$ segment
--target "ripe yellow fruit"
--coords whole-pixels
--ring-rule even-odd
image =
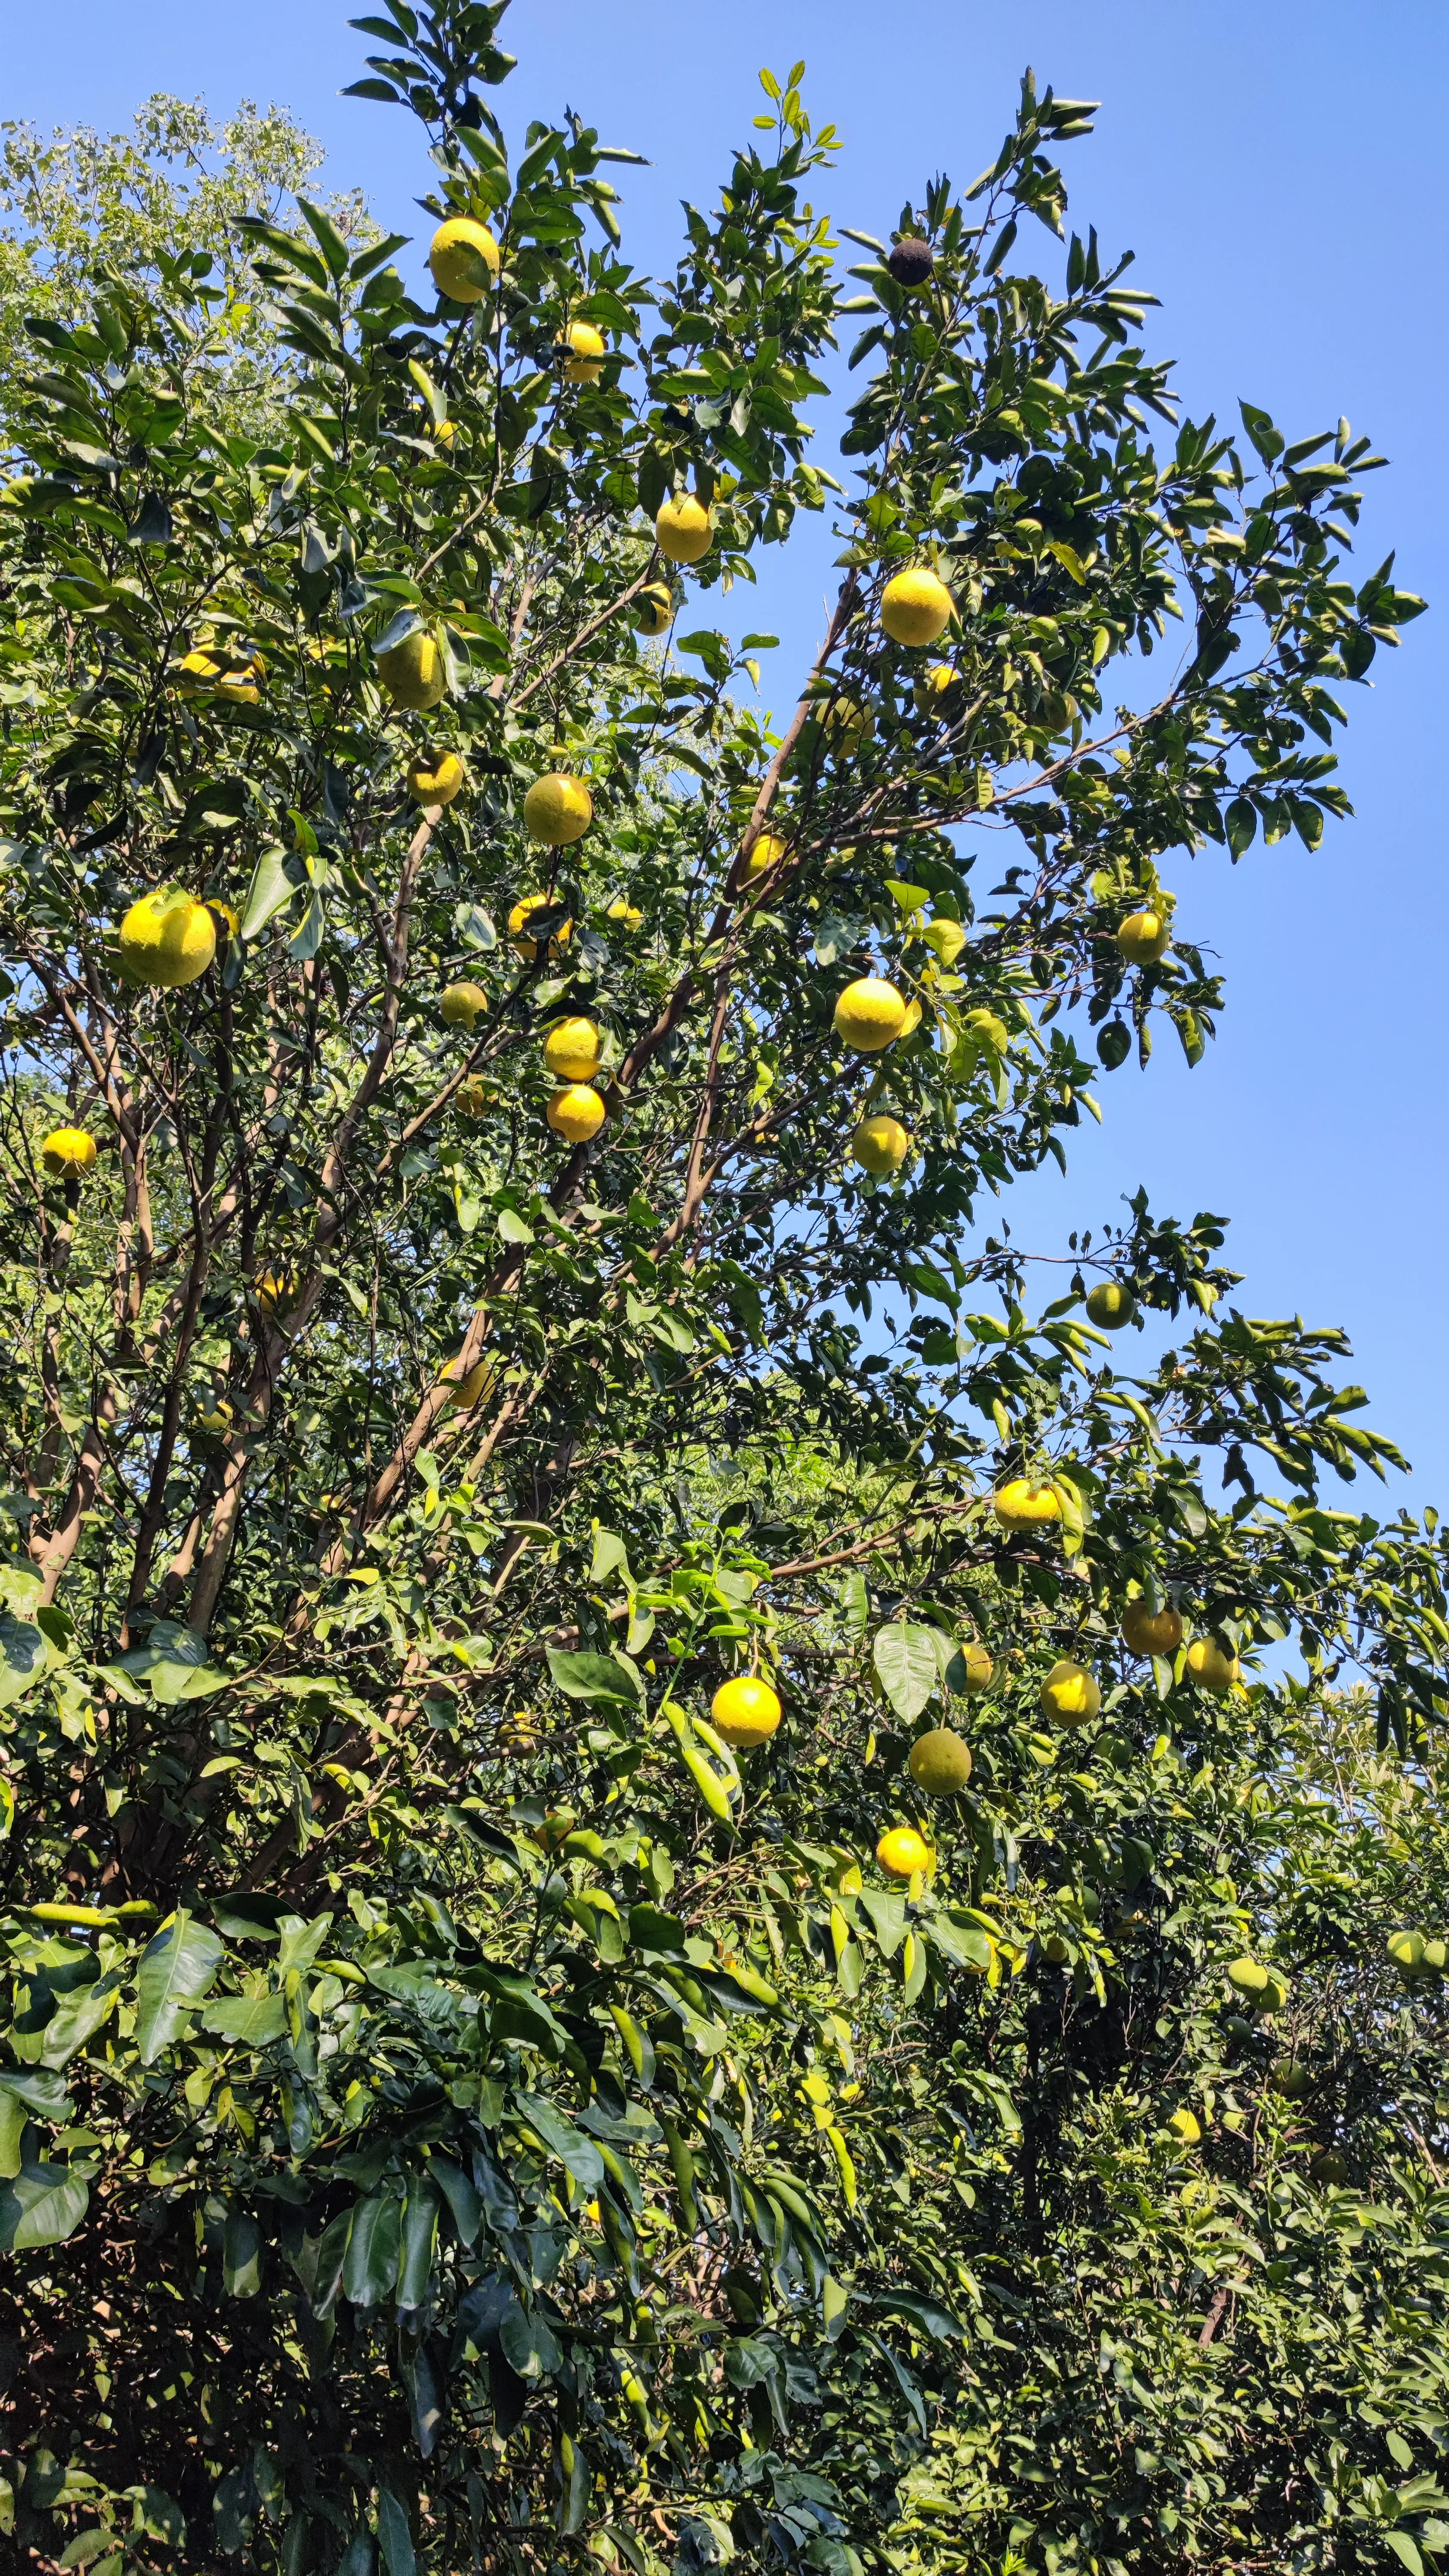
[[[471,1028],[479,1015],[488,1008],[488,996],[482,987],[472,981],[459,981],[444,987],[439,1004],[440,1014],[446,1026]]]
[[[97,1150],[95,1139],[85,1130],[68,1126],[51,1131],[43,1140],[40,1150],[43,1167],[51,1177],[79,1177],[91,1170],[96,1162]]]
[[[824,719],[825,727],[836,748],[842,750],[852,749],[874,729],[874,714],[849,695],[836,695],[826,707]]]
[[[260,654],[252,652],[244,662],[231,664],[217,648],[201,645],[183,657],[180,665],[182,694],[189,696],[213,695],[234,704],[258,704],[265,665]]]
[[[1425,1975],[1440,1976],[1444,1975],[1449,1964],[1449,1945],[1441,1938],[1431,1938],[1425,1940],[1422,1958],[1422,1968]]]
[[[1240,1679],[1240,1665],[1236,1655],[1228,1653],[1211,1637],[1194,1639],[1187,1652],[1186,1667],[1191,1677],[1212,1694],[1226,1696]]]
[[[1144,966],[1158,962],[1170,944],[1171,931],[1169,918],[1156,910],[1144,908],[1133,912],[1124,919],[1116,934],[1116,943],[1123,957],[1135,965]]]
[[[913,699],[918,712],[924,715],[939,715],[943,710],[943,703],[958,686],[958,675],[950,665],[942,663],[932,666],[913,683]]]
[[[395,646],[376,657],[378,675],[396,707],[419,713],[437,705],[446,693],[444,662],[436,638],[426,629],[420,627]]]
[[[1086,1299],[1086,1310],[1089,1320],[1101,1329],[1110,1331],[1124,1328],[1135,1319],[1137,1311],[1135,1300],[1129,1290],[1118,1281],[1103,1281],[1094,1286]]]
[[[1227,1970],[1228,1981],[1238,1993],[1256,2002],[1260,2002],[1273,1982],[1271,1970],[1254,1958],[1246,1955],[1230,1963]]]
[[[456,753],[445,751],[419,754],[410,764],[406,774],[407,793],[422,807],[446,807],[456,798],[465,782],[465,766]]]
[[[788,844],[778,835],[765,831],[760,833],[745,864],[746,879],[758,878],[772,868],[787,854]]]
[[[976,1696],[986,1691],[990,1686],[994,1672],[993,1660],[986,1648],[976,1640],[960,1644],[957,1650],[963,1667],[961,1687],[966,1694]]]
[[[918,1738],[912,1747],[908,1759],[908,1768],[917,1785],[934,1797],[949,1796],[964,1788],[971,1777],[972,1757],[968,1744],[952,1728],[939,1727]]]
[[[1173,1657],[1181,1644],[1184,1631],[1181,1614],[1170,1606],[1153,1614],[1143,1598],[1129,1603],[1124,1610],[1121,1622],[1121,1635],[1130,1652],[1142,1656]]]
[[[876,1845],[877,1863],[887,1875],[899,1879],[909,1879],[918,1873],[929,1874],[934,1866],[935,1855],[923,1836],[914,1828],[898,1826],[884,1832]]]
[[[1406,1978],[1414,1978],[1426,1973],[1435,1974],[1440,1963],[1429,1959],[1430,1950],[1442,1950],[1443,1944],[1426,1942],[1422,1932],[1401,1930],[1391,1934],[1386,1945],[1387,1955]]]
[[[899,1120],[887,1114],[875,1114],[862,1121],[851,1138],[850,1150],[853,1157],[873,1178],[886,1178],[900,1168],[912,1148],[910,1133]]]
[[[927,568],[919,567],[899,573],[887,584],[881,600],[881,625],[890,639],[909,648],[923,646],[938,640],[954,613],[954,601],[945,584]]]
[[[523,935],[524,925],[536,910],[554,905],[555,898],[545,893],[537,893],[519,899],[511,909],[507,924],[511,946],[518,957],[529,964],[537,960],[543,941]],[[556,961],[572,940],[573,924],[566,919],[555,927],[547,941],[548,958]]]
[[[668,561],[689,564],[698,563],[709,550],[712,540],[712,513],[694,495],[678,494],[667,500],[656,515],[655,534],[659,549]]]
[[[590,1083],[599,1070],[602,1037],[598,1026],[588,1018],[580,1016],[563,1019],[550,1029],[544,1041],[544,1061],[549,1072],[562,1083]]]
[[[451,418],[431,423],[430,434],[437,443],[450,448],[455,441],[457,424]]]
[[[453,1410],[464,1413],[471,1411],[494,1383],[495,1372],[490,1360],[480,1360],[462,1376],[458,1375],[459,1361],[455,1358],[447,1363],[440,1373],[440,1382],[451,1382],[450,1406]]]
[[[643,911],[630,905],[625,897],[616,897],[608,906],[606,918],[620,922],[626,929],[633,929],[642,925],[644,918]]]
[[[211,1407],[197,1416],[198,1428],[210,1435],[219,1437],[228,1429],[233,1418],[233,1407],[224,1399],[217,1399]]]
[[[967,942],[967,934],[964,924],[943,915],[924,925],[917,934],[925,944],[929,946],[944,967],[951,970]]]
[[[571,323],[557,345],[562,358],[562,371],[566,381],[577,384],[597,381],[602,371],[602,363],[607,354],[607,342],[592,325],[582,322]]]
[[[429,251],[429,266],[438,292],[455,302],[470,303],[480,301],[500,272],[500,250],[489,227],[469,217],[449,218],[435,231]]]
[[[547,1123],[556,1135],[573,1144],[585,1143],[598,1132],[606,1117],[605,1103],[599,1093],[588,1084],[576,1081],[557,1091],[546,1106]]]
[[[269,1271],[259,1275],[254,1284],[255,1301],[262,1316],[268,1320],[287,1311],[294,1301],[297,1285],[289,1272],[276,1273]]]
[[[566,847],[581,838],[593,820],[593,805],[589,788],[581,779],[563,772],[549,772],[535,781],[528,790],[524,800],[524,823],[529,836],[551,847]]]
[[[1036,1484],[1022,1477],[1010,1481],[993,1495],[993,1508],[999,1522],[1007,1529],[1032,1526],[1061,1520],[1061,1507],[1059,1498],[1049,1484]]]
[[[863,1053],[877,1053],[887,1048],[903,1031],[907,1014],[906,1000],[892,983],[877,977],[863,977],[851,982],[838,997],[834,1013],[834,1030],[846,1045]]]
[[[751,1676],[728,1680],[716,1690],[711,1703],[711,1723],[724,1742],[735,1751],[751,1750],[772,1737],[781,1722],[783,1711],[779,1696],[769,1684]]]
[[[1182,2143],[1193,2145],[1200,2142],[1202,2134],[1200,2122],[1194,2113],[1186,2109],[1179,2109],[1170,2115],[1167,2125]]]
[[[216,922],[207,906],[179,890],[162,888],[142,897],[127,910],[119,929],[120,970],[129,982],[162,988],[177,988],[197,979],[212,964],[216,945]]]
[[[1070,1658],[1063,1658],[1056,1663],[1042,1684],[1039,1696],[1039,1706],[1043,1716],[1060,1724],[1072,1726],[1093,1721],[1100,1712],[1101,1691],[1092,1674]]]
[[[471,1117],[481,1116],[488,1105],[490,1095],[488,1085],[481,1077],[475,1076],[463,1081],[454,1096],[454,1104],[462,1114]]]
[[[670,625],[674,612],[673,596],[667,584],[661,582],[648,585],[635,600],[632,613],[634,626],[644,636],[652,638],[662,635]]]

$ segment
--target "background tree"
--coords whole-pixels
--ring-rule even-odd
[[[1064,1148],[1093,1082],[1168,1019],[1196,1061],[1222,999],[1157,873],[1166,850],[1322,833],[1343,682],[1421,605],[1383,568],[1343,580],[1367,442],[1185,424],[1159,458],[1146,424],[1174,410],[1123,271],[1073,235],[1060,291],[1008,266],[1023,215],[1064,224],[1055,152],[1091,115],[1030,82],[996,164],[964,195],[938,180],[838,292],[830,228],[804,196],[831,158],[790,74],[666,282],[628,268],[599,137],[574,117],[506,149],[496,8],[395,4],[360,88],[419,117],[434,161],[433,303],[416,300],[385,241],[311,200],[236,216],[249,337],[189,245],[106,231],[30,314],[0,531],[5,933],[3,1782],[8,2021],[0,2084],[11,2457],[0,2506],[22,2564],[345,2570],[755,2561],[850,2575],[885,2558],[1122,2566],[1439,2549],[1438,1939],[1444,1568],[1435,1526],[1328,1509],[1319,1481],[1397,1458],[1335,1378],[1342,1336],[1224,1313],[1223,1221],[1153,1216],[1072,1246],[1039,1317],[1009,1233],[963,1250],[981,1196]],[[845,554],[822,651],[778,735],[734,691],[750,654],[705,622],[710,597],[833,490]],[[809,461],[803,410],[845,311],[864,315],[846,492]],[[1108,1338],[1154,1312],[1184,1319],[1180,1348],[1128,1376]],[[1175,616],[1187,640],[1160,682],[1145,664]]]

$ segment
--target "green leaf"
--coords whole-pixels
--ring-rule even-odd
[[[261,2047],[281,2038],[286,2028],[285,1998],[279,1993],[260,1993],[253,1995],[226,1999],[209,2007],[201,2018],[200,2028],[209,2034],[253,2048]]]
[[[884,1692],[899,1717],[908,1722],[922,1711],[940,1680],[935,1642],[931,1630],[904,1623],[895,1623],[878,1631],[873,1646],[873,1661]]]
[[[76,2232],[86,2215],[90,2198],[87,2184],[61,2163],[25,2163],[17,2177],[0,2187],[0,2250],[20,2252],[63,2242]]]
[[[180,1911],[149,1943],[141,1959],[137,1977],[138,1999],[135,2039],[141,2062],[149,2066],[183,2030],[189,2009],[199,2003],[215,1977],[224,1955],[222,1945],[213,1933],[197,1923],[184,1911]]]
[[[1423,2560],[1416,2544],[1409,2534],[1403,2531],[1391,2530],[1383,2535],[1388,2547],[1394,2552],[1411,2576],[1424,2576]]]
[[[0,1708],[16,1701],[44,1675],[49,1658],[47,1640],[37,1625],[16,1619],[7,1611],[0,1611]]]
[[[615,1658],[582,1651],[566,1651],[549,1646],[546,1657],[553,1682],[569,1697],[603,1705],[636,1706],[642,1694],[632,1667]]]
[[[239,935],[244,942],[254,940],[266,925],[306,882],[305,866],[301,858],[274,844],[262,852],[257,860],[240,920]]]

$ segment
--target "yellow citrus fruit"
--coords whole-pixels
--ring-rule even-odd
[[[550,1029],[544,1041],[544,1061],[549,1072],[558,1080],[568,1083],[590,1082],[599,1069],[602,1038],[598,1026],[588,1018],[580,1016],[563,1019]]]
[[[259,702],[261,679],[265,668],[261,655],[252,652],[244,661],[229,661],[221,648],[203,645],[194,649],[183,658],[180,665],[182,693],[186,695],[214,694],[230,703],[255,704]]]
[[[757,878],[776,865],[787,854],[788,844],[776,834],[765,831],[760,833],[745,864],[745,875],[747,879]]]
[[[208,893],[202,900],[217,922],[218,930],[229,937],[237,937],[239,929],[239,917],[231,904],[216,893]]]
[[[406,774],[407,793],[422,807],[444,807],[454,801],[464,784],[466,775],[463,763],[456,753],[446,751],[419,754],[410,764]]]
[[[199,1414],[197,1418],[198,1426],[201,1430],[213,1436],[219,1436],[227,1430],[233,1418],[233,1409],[225,1399],[217,1399],[209,1409]]]
[[[67,1125],[50,1132],[43,1140],[40,1150],[44,1170],[52,1177],[79,1177],[93,1168],[97,1155],[96,1141],[87,1131]]]
[[[1269,2079],[1272,2089],[1282,2097],[1291,2100],[1301,2099],[1308,2091],[1311,2079],[1309,2070],[1296,2060],[1281,2056],[1273,2061],[1269,2070]]]
[[[850,750],[873,730],[874,717],[872,712],[849,695],[836,695],[826,707],[824,718],[825,726],[837,749]]]
[[[909,1879],[918,1873],[929,1874],[933,1869],[935,1855],[923,1836],[915,1828],[899,1826],[883,1832],[876,1846],[876,1862],[887,1875],[900,1879]]]
[[[958,686],[958,675],[950,665],[942,663],[932,666],[913,683],[913,699],[918,712],[924,715],[940,714],[943,703]]]
[[[1180,1613],[1169,1606],[1153,1614],[1143,1598],[1129,1603],[1124,1610],[1121,1622],[1121,1635],[1130,1652],[1137,1655],[1169,1658],[1175,1655],[1182,1641],[1184,1628]]]
[[[508,915],[508,934],[515,954],[528,964],[535,961],[543,944],[539,939],[524,935],[524,926],[532,914],[540,908],[552,906],[555,899],[542,892],[518,899]],[[573,935],[573,923],[567,920],[558,924],[549,936],[547,947],[549,959],[556,960],[570,943]]]
[[[216,922],[207,906],[179,890],[162,888],[140,898],[126,912],[119,929],[119,950],[122,973],[133,983],[164,988],[181,987],[202,975],[213,962],[216,944]]]
[[[482,1115],[488,1104],[490,1096],[488,1086],[481,1077],[471,1077],[460,1085],[454,1096],[455,1105],[465,1116],[476,1117]]]
[[[952,968],[967,942],[967,933],[963,924],[944,915],[924,925],[917,934],[932,950],[942,965],[948,969]]]
[[[472,1410],[494,1382],[495,1372],[491,1362],[485,1359],[479,1361],[463,1375],[458,1374],[459,1362],[455,1357],[440,1373],[440,1382],[451,1382],[450,1406],[454,1410],[465,1413]]]
[[[1400,1930],[1390,1934],[1386,1945],[1387,1955],[1405,1977],[1414,1977],[1422,1972],[1425,1948],[1424,1938],[1421,1932]]]
[[[1136,1318],[1137,1307],[1130,1290],[1117,1281],[1103,1281],[1094,1286],[1086,1299],[1086,1311],[1091,1322],[1100,1328],[1111,1331],[1124,1328]]]
[[[851,1139],[850,1150],[853,1157],[872,1178],[886,1178],[900,1168],[911,1149],[911,1135],[899,1120],[889,1114],[874,1114],[861,1121]]]
[[[575,321],[568,326],[558,345],[565,380],[572,383],[595,382],[601,374],[603,361],[607,354],[607,342],[591,324]]]
[[[1202,2134],[1201,2124],[1194,2113],[1186,2109],[1179,2109],[1170,2115],[1167,2125],[1177,2138],[1185,2144],[1193,2145],[1200,2142]]]
[[[625,928],[632,929],[641,926],[644,920],[643,912],[629,904],[626,898],[621,896],[614,899],[607,907],[607,918],[621,923]]]
[[[499,244],[487,226],[469,217],[447,219],[435,232],[429,250],[429,266],[438,292],[458,303],[479,302],[500,272]]]
[[[457,424],[451,418],[431,423],[430,434],[436,442],[446,447],[451,447],[455,440]]]
[[[666,631],[672,621],[674,606],[672,594],[667,584],[662,582],[649,585],[640,592],[633,605],[632,615],[635,628],[646,637],[658,637]]]
[[[907,1015],[906,1000],[892,983],[877,977],[864,977],[851,982],[836,999],[833,1028],[847,1046],[864,1053],[878,1053],[890,1045],[903,1031]]]
[[[295,1282],[289,1272],[276,1273],[267,1271],[254,1282],[255,1301],[263,1317],[269,1320],[279,1313],[287,1311],[295,1298]]]
[[[712,513],[696,497],[680,493],[666,501],[657,514],[655,522],[656,540],[660,551],[668,561],[690,564],[698,563],[708,551],[712,540]]]
[[[711,1722],[723,1741],[736,1751],[751,1750],[772,1737],[782,1720],[782,1702],[769,1683],[748,1676],[727,1680],[715,1691],[711,1705]]]
[[[971,1776],[973,1759],[966,1741],[950,1728],[939,1727],[918,1738],[912,1747],[908,1759],[908,1768],[917,1785],[936,1798],[952,1795],[966,1786]]]
[[[976,1640],[960,1644],[957,1649],[963,1668],[963,1677],[960,1685],[966,1694],[974,1696],[984,1692],[990,1687],[994,1672],[993,1660],[986,1648]]]
[[[439,1004],[440,1014],[446,1026],[471,1028],[479,1015],[488,1008],[488,995],[478,984],[467,980],[451,983],[443,989]]]
[[[1017,1478],[1010,1481],[993,1495],[993,1508],[998,1521],[1006,1528],[1027,1527],[1057,1521],[1061,1518],[1060,1499],[1049,1484],[1036,1484],[1024,1478]]]
[[[436,638],[426,629],[417,629],[392,648],[376,657],[378,674],[394,704],[407,711],[421,712],[436,706],[445,695],[446,684],[443,660]]]
[[[1124,919],[1116,934],[1116,943],[1122,955],[1133,964],[1144,966],[1160,961],[1170,942],[1171,933],[1169,917],[1153,909],[1144,908],[1133,912]]]
[[[1194,1639],[1187,1652],[1186,1665],[1190,1676],[1212,1694],[1226,1696],[1240,1678],[1240,1667],[1237,1655],[1226,1652],[1211,1636]]]
[[[1053,1667],[1041,1686],[1038,1703],[1043,1716],[1060,1724],[1074,1725],[1093,1721],[1100,1711],[1101,1693],[1095,1679],[1083,1666],[1068,1658],[1062,1658]]]
[[[1256,2002],[1263,1998],[1273,1981],[1270,1970],[1255,1958],[1245,1955],[1230,1963],[1226,1972],[1230,1983],[1238,1993]]]
[[[577,841],[589,829],[593,816],[592,796],[586,784],[577,777],[561,772],[549,772],[535,781],[528,790],[524,800],[524,824],[531,837],[551,847],[564,847]]]
[[[599,1093],[587,1083],[574,1082],[557,1091],[546,1106],[547,1122],[555,1134],[574,1144],[586,1142],[596,1134],[604,1122],[606,1114],[605,1104]]]
[[[919,567],[898,573],[886,586],[881,601],[881,624],[886,634],[896,643],[913,647],[931,644],[941,635],[954,613],[954,601],[945,584],[927,568]]]

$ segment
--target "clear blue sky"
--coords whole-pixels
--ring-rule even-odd
[[[1269,409],[1291,436],[1331,426],[1343,412],[1392,459],[1373,479],[1359,558],[1366,573],[1395,545],[1402,584],[1449,602],[1440,425],[1444,409],[1446,220],[1436,145],[1449,90],[1449,13],[1425,0],[1384,0],[1370,15],[1339,0],[1220,0],[1210,13],[1176,0],[1004,0],[906,8],[868,0],[745,0],[726,8],[516,0],[502,31],[521,66],[497,100],[510,131],[568,105],[655,164],[626,174],[625,249],[644,267],[672,259],[678,199],[710,199],[758,102],[757,68],[806,58],[811,110],[839,127],[844,149],[818,200],[841,220],[880,234],[937,169],[967,183],[994,154],[1026,62],[1061,92],[1104,101],[1096,138],[1066,148],[1073,222],[1137,253],[1137,278],[1163,299],[1151,329],[1191,408],[1235,419],[1239,394]],[[1446,1339],[1444,986],[1449,910],[1436,756],[1449,671],[1449,613],[1442,607],[1375,664],[1375,690],[1354,689],[1343,775],[1358,812],[1310,859],[1294,841],[1231,868],[1219,851],[1167,863],[1182,925],[1221,955],[1230,1001],[1218,1042],[1191,1077],[1165,1039],[1146,1077],[1126,1068],[1099,1085],[1108,1123],[1082,1136],[1069,1181],[1051,1172],[1010,1196],[1017,1238],[1056,1251],[1070,1226],[1110,1216],[1140,1179],[1163,1209],[1226,1212],[1246,1311],[1346,1324],[1377,1423],[1411,1452],[1411,1499],[1449,1503],[1449,1343]],[[246,8],[199,9],[193,0],[35,0],[7,15],[5,113],[38,121],[122,125],[150,90],[287,105],[328,147],[328,185],[361,184],[380,220],[411,232],[428,173],[403,114],[336,95],[361,69],[361,44],[332,0],[249,0]],[[724,623],[766,625],[784,639],[765,686],[779,705],[817,630],[832,549],[813,528],[757,594],[725,603]]]

